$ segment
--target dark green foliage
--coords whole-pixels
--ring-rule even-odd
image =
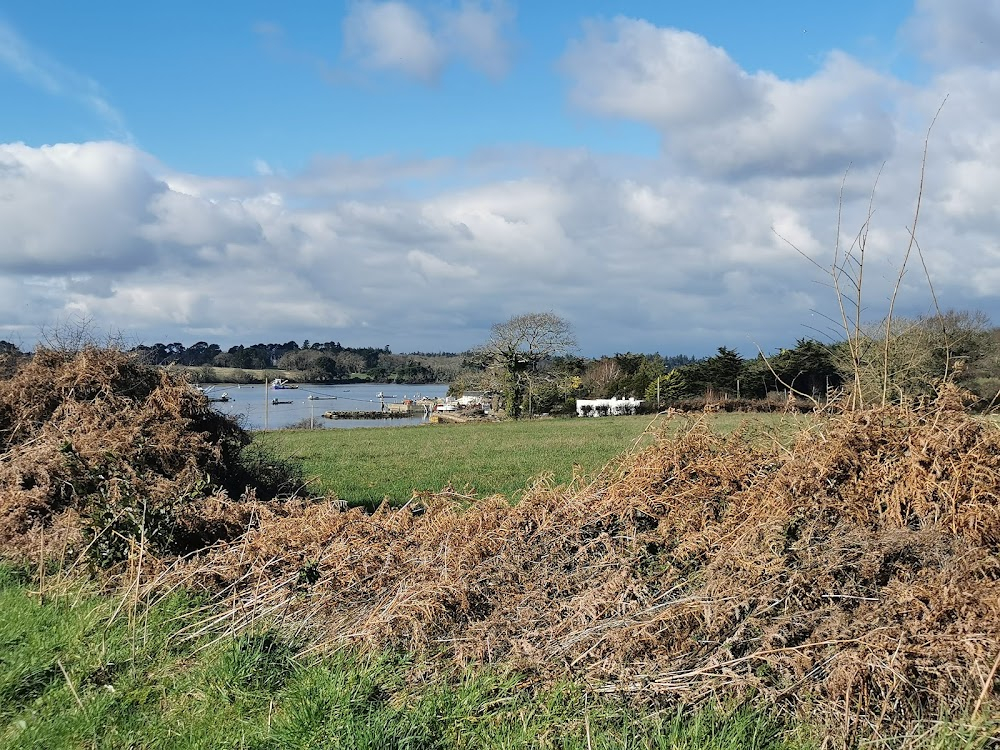
[[[269,500],[282,497],[301,496],[306,493],[306,483],[301,461],[280,452],[265,433],[257,436],[242,449],[235,469],[225,485],[232,497],[238,497],[249,488],[253,489],[258,499]]]
[[[773,371],[770,381],[775,381],[773,390],[789,389],[821,400],[830,390],[841,387],[842,379],[834,361],[834,352],[830,347],[814,340],[800,339],[794,349],[784,350],[770,360],[770,366]]]
[[[644,398],[648,404],[658,406],[668,406],[684,398],[689,393],[689,386],[685,379],[681,369],[674,369],[650,383],[647,387]]]
[[[684,386],[686,396],[700,396],[711,393],[718,397],[737,397],[740,393],[744,362],[738,352],[721,346],[715,356],[677,368]]]

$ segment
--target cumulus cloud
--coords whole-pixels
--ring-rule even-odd
[[[918,51],[926,60],[939,65],[949,66],[959,65],[994,66],[1000,63],[1000,3],[996,0],[917,0],[915,12],[906,29],[907,35]]]
[[[119,268],[134,267],[152,262],[147,252],[136,252],[136,242],[144,222],[148,202],[163,188],[142,165],[143,156],[132,148],[117,143],[65,144],[35,148],[16,143],[0,145],[0,223],[5,229],[0,235],[0,269],[23,273],[74,272],[100,268],[112,271]]]
[[[439,9],[434,20],[408,3],[397,0],[361,0],[352,6],[343,23],[345,56],[370,70],[395,72],[425,83],[434,83],[446,65],[453,60],[461,60],[494,78],[502,76],[508,69],[510,50],[505,33],[514,16],[507,5],[499,0],[489,4],[465,0],[455,9]]]
[[[646,21],[619,17],[611,21],[587,23],[583,37],[570,43],[561,65],[571,80],[571,99],[576,105],[592,113],[647,123],[662,133],[665,150],[678,160],[717,175],[742,176],[764,173],[809,175],[842,169],[847,161],[870,163],[884,159],[892,152],[896,132],[887,106],[896,84],[842,53],[832,52],[819,72],[801,81],[786,81],[766,72],[748,72],[739,67],[725,51],[692,32],[654,26]]]
[[[264,169],[246,178],[179,173],[136,148],[114,143],[65,144],[41,148],[7,143],[0,151],[0,337],[30,341],[34,329],[72,314],[92,318],[101,329],[126,328],[132,337],[146,342],[209,339],[222,345],[307,338],[392,347],[395,351],[463,349],[483,341],[491,324],[516,313],[549,309],[573,321],[585,355],[634,350],[705,355],[726,344],[748,355],[793,344],[801,336],[835,336],[836,305],[822,272],[788,244],[828,267],[839,230],[847,246],[862,225],[880,169],[866,259],[866,311],[877,319],[886,308],[905,251],[919,182],[925,130],[947,93],[948,100],[932,132],[918,237],[942,307],[980,308],[1000,322],[1000,216],[993,201],[1000,187],[1000,72],[989,66],[941,67],[919,84],[904,84],[833,51],[814,74],[793,82],[766,72],[742,70],[725,51],[694,35],[620,19],[591,27],[563,59],[578,104],[596,113],[644,122],[663,133],[663,155],[652,159],[603,155],[583,150],[501,147],[446,159],[321,157],[296,174]],[[913,257],[897,302],[900,315],[928,313],[931,305],[921,267]],[[432,37],[444,27],[428,21]]]
[[[224,346],[258,340],[317,339],[392,346],[396,350],[460,349],[477,344],[494,321],[525,310],[553,310],[573,321],[588,353],[640,350],[707,354],[723,343],[753,354],[754,341],[769,350],[829,326],[823,316],[836,313],[821,274],[787,245],[782,236],[825,265],[833,249],[841,178],[764,176],[728,182],[685,174],[627,171],[613,158],[560,151],[522,153],[524,176],[406,196],[330,192],[322,205],[297,200],[264,176],[223,182],[170,173],[149,156],[119,143],[42,147],[4,146],[0,170],[0,220],[6,228],[0,260],[5,270],[0,335],[31,337],[25,326],[47,324],[71,314],[91,318],[102,329],[124,328],[136,340],[198,340],[209,335]],[[1000,311],[990,280],[1000,276],[999,226],[990,201],[966,199],[999,183],[980,153],[960,139],[958,152],[945,140],[930,171],[920,238],[944,305]],[[912,153],[887,165],[876,200],[877,212],[869,246],[871,310],[878,310],[891,289],[911,218],[922,135],[912,131],[903,142]],[[863,220],[876,168],[849,173],[843,208],[843,234],[850,237]],[[916,312],[926,312],[926,292],[916,271],[906,278],[903,300],[914,300]],[[958,111],[938,124],[965,133]],[[509,171],[510,151],[495,156]],[[330,162],[349,173],[350,159]]]
[[[657,27],[646,21],[620,17],[610,22],[587,22],[583,39],[571,42],[563,61],[564,68],[573,79],[572,97],[576,103],[590,111],[648,122],[660,127],[699,126],[726,117],[750,114],[761,107],[761,83],[746,73],[720,48],[711,46],[703,37],[687,31]]]

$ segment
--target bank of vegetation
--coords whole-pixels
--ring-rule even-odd
[[[804,337],[791,347],[747,357],[723,345],[714,356],[698,358],[626,352],[586,360],[570,353],[574,341],[566,322],[550,314],[527,314],[496,325],[487,343],[465,357],[463,369],[450,384],[452,396],[475,390],[491,394],[509,417],[575,413],[577,399],[641,399],[643,412],[652,413],[668,408],[690,411],[709,409],[745,412],[807,411],[848,394],[864,403],[880,403],[901,395],[931,397],[944,377],[977,397],[971,407],[983,411],[994,405],[1000,392],[1000,332],[980,313],[952,311],[914,319],[896,317],[871,325],[856,324],[845,337],[824,342]]]
[[[310,750],[317,748],[380,750],[387,748],[466,748],[473,750],[520,748],[658,748],[784,750],[809,747],[783,736],[783,727],[765,711],[746,708],[731,713],[708,709],[688,715],[680,711],[649,712],[619,703],[588,700],[583,686],[567,682],[541,688],[531,678],[500,667],[444,673],[437,664],[398,652],[371,654],[343,650],[323,656],[310,653],[307,642],[286,631],[261,627],[236,633],[191,635],[182,629],[204,619],[203,600],[186,593],[173,593],[137,603],[112,596],[79,578],[49,577],[42,592],[34,575],[0,565],[0,734],[0,747],[21,750],[155,747],[164,750]]]
[[[456,354],[444,353],[393,354],[388,348],[342,346],[339,342],[310,342],[306,340],[300,345],[294,341],[275,343],[233,346],[225,352],[217,345],[202,341],[186,347],[179,342],[138,346],[131,350],[148,363],[186,368],[190,376],[199,382],[261,382],[262,376],[275,377],[275,370],[282,370],[298,382],[335,383],[367,381],[423,384],[450,382],[460,368],[462,357]]]
[[[947,382],[930,398],[819,410],[781,435],[754,425],[722,434],[703,419],[665,414],[667,425],[595,471],[576,470],[567,482],[541,477],[515,497],[446,488],[419,492],[400,506],[348,507],[339,498],[310,496],[301,471],[218,415],[185,383],[122,352],[88,348],[78,352],[41,350],[0,385],[0,550],[5,618],[0,629],[0,741],[10,747],[130,747],[136,743],[169,747],[499,747],[522,743],[553,747],[849,746],[988,747],[1000,731],[1000,430],[966,409],[968,393]]]

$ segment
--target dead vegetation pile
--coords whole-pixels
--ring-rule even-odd
[[[242,533],[247,528],[229,495],[241,497],[247,480],[242,453],[249,437],[234,421],[211,410],[205,397],[186,383],[117,350],[93,347],[75,353],[41,348],[10,377],[0,382],[0,554],[10,558],[35,558],[47,546],[49,556],[57,551],[71,561],[85,550],[91,562],[109,566],[125,558],[136,543],[144,542],[152,553],[175,553],[203,547],[208,542]]]
[[[383,508],[372,515],[318,504],[287,517],[264,517],[257,530],[190,565],[186,573],[223,590],[236,619],[284,609],[322,629],[331,645],[343,643],[430,650],[463,662],[508,662],[547,676],[584,678],[597,690],[697,703],[725,696],[772,700],[776,706],[836,724],[847,735],[886,736],[938,716],[980,716],[997,708],[995,682],[1000,655],[1000,504],[1000,430],[966,414],[955,391],[945,391],[937,401],[916,407],[888,407],[819,418],[788,448],[746,432],[721,437],[699,423],[609,467],[599,481],[560,488],[539,484],[514,508],[502,498],[485,499],[465,508],[446,495],[419,497],[402,509]]]
[[[1000,428],[967,414],[956,391],[946,388],[934,402],[816,416],[789,447],[748,430],[722,437],[699,421],[611,464],[596,480],[555,487],[541,481],[514,507],[501,496],[466,502],[447,493],[415,497],[407,507],[367,513],[333,503],[265,504],[244,495],[246,435],[185,384],[113,350],[86,350],[74,355],[42,350],[0,387],[0,556],[22,558],[87,550],[101,564],[144,556],[149,585],[199,584],[226,604],[197,628],[245,624],[276,613],[310,625],[328,644],[423,650],[460,663],[501,662],[554,679],[574,675],[597,691],[693,704],[725,698],[768,699],[778,708],[834,724],[843,736],[898,736],[926,719],[996,715],[1000,642]]]

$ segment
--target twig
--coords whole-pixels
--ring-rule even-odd
[[[993,681],[1000,666],[1000,651],[997,655],[990,672],[987,678],[984,682],[983,688],[978,698],[972,713],[972,717],[973,721],[977,720],[979,715],[980,710],[985,699],[991,690]]]
[[[922,156],[919,182],[913,221],[909,231],[909,240],[890,299],[889,307],[885,327],[884,356],[883,363],[883,387],[882,400],[883,406],[887,403],[888,387],[889,348],[891,337],[891,327],[896,299],[899,291],[911,252],[916,243],[916,234],[922,203],[930,136],[934,126],[948,98],[946,95],[926,131]]]
[[[84,706],[61,660],[57,659],[57,663],[78,706],[82,710],[84,710]]]

